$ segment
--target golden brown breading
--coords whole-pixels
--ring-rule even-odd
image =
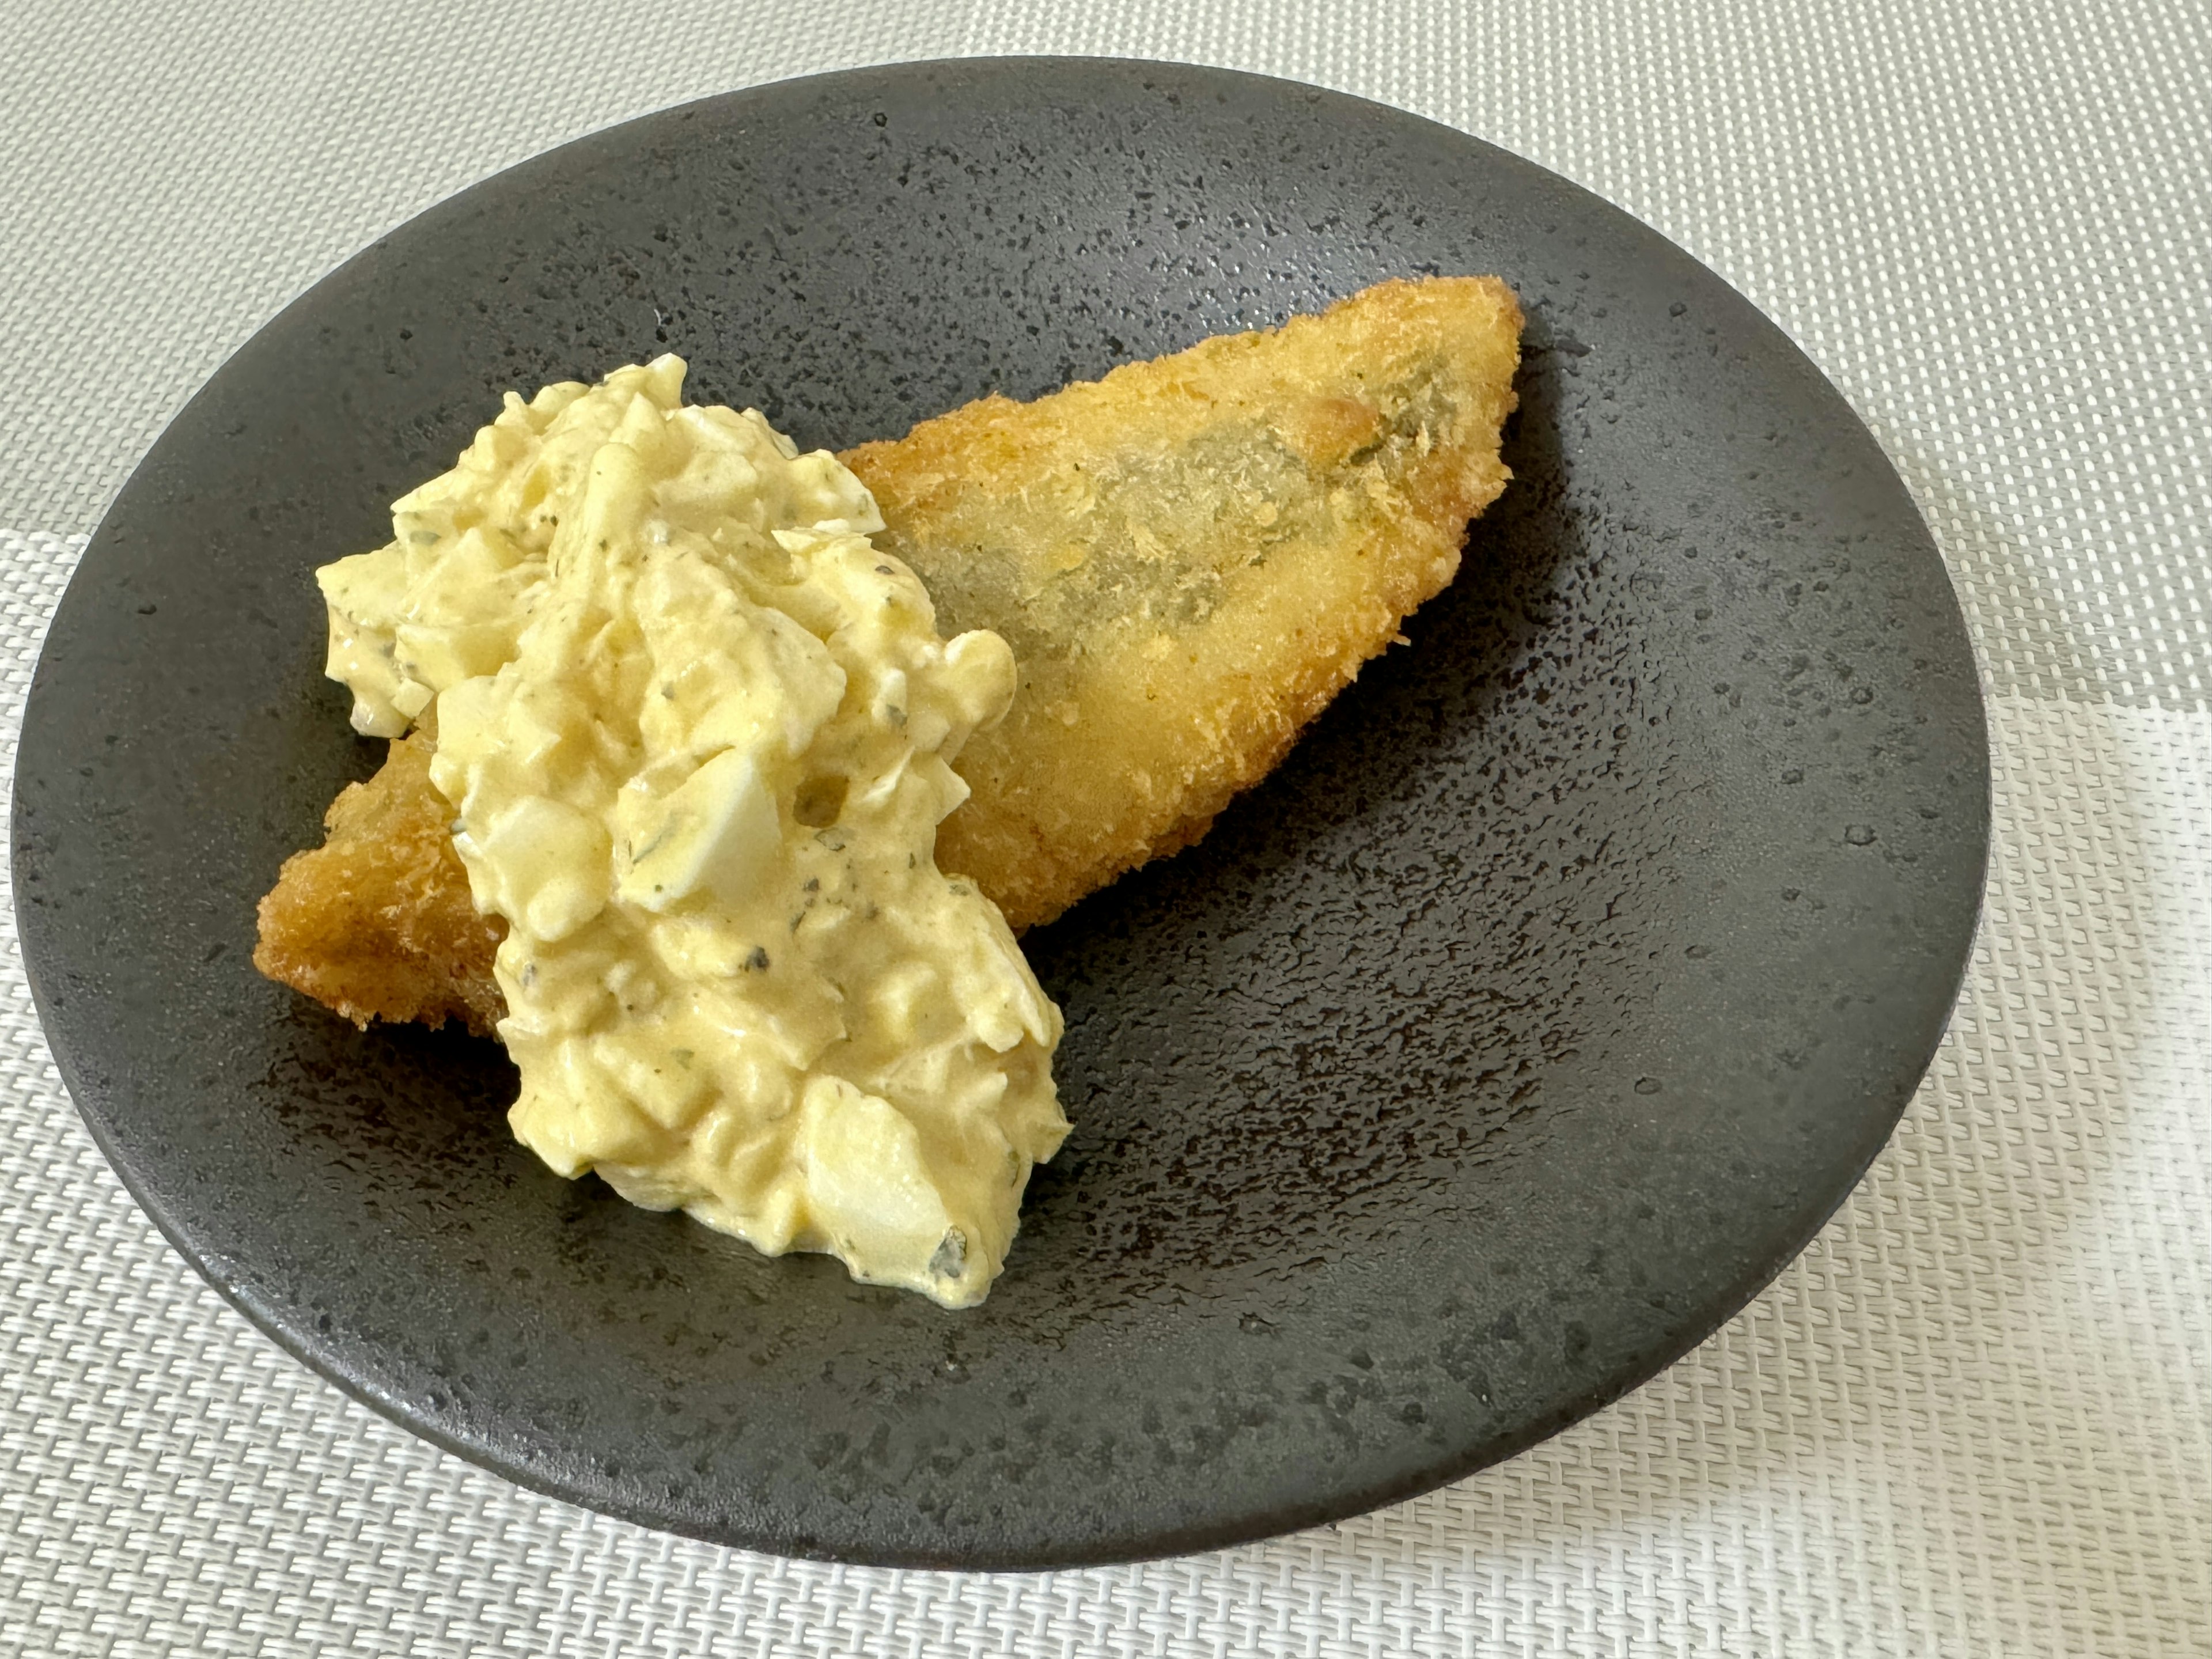
[[[506,1009],[491,968],[505,924],[477,914],[451,834],[452,810],[429,780],[432,740],[419,732],[392,744],[386,763],[373,778],[343,790],[326,813],[327,843],[288,859],[275,888],[260,901],[255,965],[264,975],[294,987],[364,1027],[372,1018],[441,1026],[450,1017],[487,1036]]]
[[[1195,842],[1232,796],[1265,775],[1309,721],[1456,571],[1466,524],[1504,487],[1499,428],[1513,405],[1521,313],[1509,289],[1493,278],[1389,282],[1273,331],[1220,337],[1021,405],[995,395],[841,457],[872,489],[889,527],[878,544],[912,566],[933,595],[941,633],[988,627],[1012,644],[1024,678],[1011,714],[995,731],[972,738],[956,766],[974,793],[939,830],[939,866],[972,877],[1018,929],[1044,921],[1127,869]],[[292,859],[264,906],[259,967],[356,1019],[461,1018],[480,1030],[503,1011],[489,971],[497,926],[476,916],[421,738],[408,738],[372,783],[349,789],[331,809],[330,845]]]
[[[1195,842],[1233,796],[1267,775],[1308,722],[1455,572],[1467,525],[1505,485],[1499,427],[1514,405],[1521,313],[1510,290],[1494,278],[1388,282],[1274,331],[1217,337],[1176,356],[1128,366],[1025,405],[993,396],[842,458],[874,491],[890,529],[878,541],[923,578],[945,634],[986,626],[1006,636],[1022,668],[1022,688],[1005,722],[971,740],[957,765],[974,794],[940,829],[939,864],[975,878],[1018,929],[1045,921],[1119,873]]]

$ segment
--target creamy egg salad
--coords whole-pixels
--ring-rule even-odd
[[[1049,1070],[1062,1025],[992,902],[933,863],[936,825],[968,793],[949,765],[970,732],[1000,718],[1016,688],[1010,648],[988,631],[941,641],[920,580],[867,539],[883,524],[866,488],[826,452],[802,455],[759,414],[682,404],[683,361],[667,357],[507,403],[451,471],[394,504],[394,542],[319,572],[330,613],[329,673],[351,689],[357,730],[393,738],[417,722],[435,727],[434,784],[456,806],[455,841],[478,907],[508,923],[496,970],[510,1012],[499,1029],[522,1079],[511,1122],[520,1139],[565,1176],[594,1170],[635,1203],[682,1209],[769,1252],[830,1251],[860,1279],[911,1288],[955,1308],[980,1302],[1004,1261],[1030,1166],[1052,1156],[1067,1131]]]

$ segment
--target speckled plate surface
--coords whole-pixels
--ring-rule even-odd
[[[1981,708],[1960,617],[1924,527],[1869,434],[1778,330],[1686,254],[1583,191],[1462,135],[1340,95],[1211,70],[1055,60],[906,66],[774,86],[676,110],[571,144],[453,198],[362,254],[278,317],[210,381],[149,456],[96,535],[55,621],[30,698],[18,771],[14,852],[23,947],[55,1052],[83,1115],[132,1191],[184,1254],[276,1340],[383,1413],[523,1484],[652,1525],[770,1550],[878,1563],[1039,1567],[1206,1547],[1326,1520],[1412,1493],[1512,1453],[1632,1386],[1717,1327],[1802,1247],[1878,1150],[1933,1052],[1968,953],[1986,847],[1987,762]],[[697,397],[759,406],[808,446],[880,436],[995,388],[1022,397],[1222,330],[1273,323],[1388,274],[1498,271],[1530,313],[1510,492],[1472,533],[1466,570],[1200,848],[1108,889],[1029,943],[1069,1023],[1059,1071],[1075,1133],[1036,1182],[1008,1273],[983,1309],[952,1315],[808,1257],[780,1261],[540,1169],[504,1129],[512,1074],[492,1045],[409,1029],[359,1033],[252,973],[253,902],[342,784],[378,763],[325,681],[313,566],[384,539],[389,501],[449,462],[501,392],[681,349]]]

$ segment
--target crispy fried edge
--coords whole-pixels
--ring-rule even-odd
[[[370,780],[343,789],[326,812],[326,844],[287,859],[274,888],[260,901],[254,964],[264,975],[300,990],[364,1028],[372,1018],[439,1025],[457,1018],[478,1035],[489,1035],[506,1008],[491,967],[505,925],[475,910],[465,869],[451,843],[450,810],[429,779],[432,739],[420,732],[392,744],[386,763]]]

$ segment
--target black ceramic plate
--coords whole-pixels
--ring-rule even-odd
[[[1201,1548],[1337,1517],[1443,1483],[1529,1444],[1627,1389],[1711,1331],[1801,1249],[1880,1147],[1934,1050],[1968,953],[1985,852],[1984,721],[1961,617],[1924,528],[1880,450],[1833,389],[1753,307],[1662,238],[1559,178],[1452,131],[1337,94],[1211,70],[1047,59],[850,72],[707,100],[582,140],[464,192],[362,253],[279,316],[210,381],[149,455],[94,539],[50,633],[24,724],[14,841],[22,944],[54,1051],[93,1133],[175,1245],[276,1340],[381,1412],[522,1484],[654,1526],[772,1551],[881,1563],[1038,1566]],[[493,1045],[409,1029],[359,1033],[252,972],[253,902],[342,784],[379,763],[325,681],[313,566],[385,538],[392,499],[448,464],[501,394],[678,349],[698,398],[758,405],[804,445],[850,445],[997,389],[1024,398],[1220,331],[1272,324],[1389,275],[1501,272],[1529,312],[1510,492],[1472,532],[1464,574],[1198,848],[1119,883],[1028,943],[1068,1023],[1059,1071],[1074,1135],[1035,1183],[1008,1271],[984,1308],[954,1315],[806,1257],[780,1261],[540,1169],[503,1126],[513,1076]]]

